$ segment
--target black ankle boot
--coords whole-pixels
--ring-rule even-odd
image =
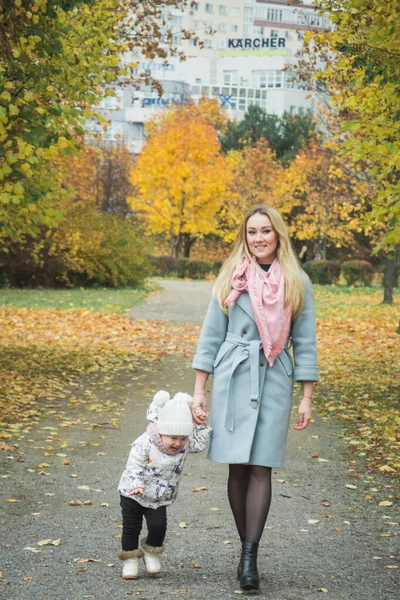
[[[242,545],[240,584],[241,589],[246,592],[255,593],[259,590],[259,576],[257,568],[257,561],[258,543],[254,542],[244,541]]]

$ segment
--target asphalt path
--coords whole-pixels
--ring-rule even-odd
[[[106,406],[102,414],[77,405],[69,411],[76,425],[62,429],[58,420],[47,418],[20,442],[21,455],[1,453],[1,530],[0,596],[8,600],[102,600],[137,597],[148,600],[178,596],[194,600],[219,600],[237,597],[239,590],[235,575],[239,551],[239,544],[226,496],[227,467],[210,462],[204,453],[189,456],[177,500],[168,510],[168,529],[162,574],[157,578],[146,577],[142,569],[138,581],[124,581],[121,577],[121,565],[116,556],[120,546],[120,513],[117,487],[132,441],[145,430],[145,410],[155,391],[162,388],[172,392],[193,390],[194,377],[189,359],[177,355],[152,364],[144,362],[127,371],[108,376],[106,385],[101,374],[84,377],[73,391],[77,399],[89,393]],[[260,547],[261,597],[273,600],[395,600],[399,598],[398,515],[394,506],[380,506],[379,502],[390,502],[396,491],[388,480],[367,474],[350,462],[352,458],[338,423],[315,415],[315,422],[303,433],[290,429],[285,470],[274,470],[272,506]],[[164,288],[128,314],[132,318],[201,322],[208,303],[212,285],[208,282],[171,281],[163,283]],[[42,540],[61,541],[58,545],[38,545]],[[71,464],[63,465],[59,454],[67,454]],[[71,506],[73,500],[88,504]],[[319,394],[328,393],[321,385]],[[199,492],[191,491],[200,487],[207,488]]]

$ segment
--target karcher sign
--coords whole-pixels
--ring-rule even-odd
[[[250,49],[255,50],[267,48],[285,48],[286,44],[285,38],[279,38],[273,37],[275,38],[231,38],[227,40],[227,49]]]
[[[237,56],[260,55],[264,55],[277,56],[286,54],[286,38],[269,37],[271,38],[227,38],[229,39],[219,41],[219,56]]]

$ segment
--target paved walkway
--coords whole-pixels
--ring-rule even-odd
[[[26,433],[26,439],[21,441],[24,462],[8,459],[0,463],[2,490],[1,499],[15,499],[15,503],[1,502],[1,525],[2,543],[0,592],[6,600],[103,600],[138,597],[147,600],[181,597],[193,600],[219,600],[235,598],[238,590],[235,573],[239,550],[238,540],[226,497],[226,466],[210,463],[204,454],[189,456],[177,501],[168,511],[169,524],[162,575],[156,580],[143,576],[136,582],[123,582],[116,554],[119,548],[120,516],[116,489],[132,440],[145,429],[145,408],[156,389],[191,391],[194,379],[188,358],[168,358],[159,363],[145,363],[138,369],[108,377],[85,377],[73,392],[77,399],[90,391],[96,394],[98,402],[122,402],[125,406],[98,414],[77,406],[70,411],[78,424],[64,431],[57,420],[46,420],[37,431]],[[286,469],[273,472],[273,502],[260,550],[260,568],[262,576],[262,598],[273,600],[395,600],[399,597],[398,564],[395,558],[397,520],[393,508],[379,506],[379,502],[395,492],[385,480],[372,479],[351,470],[343,457],[344,448],[338,424],[316,417],[316,422],[305,432],[289,431]],[[198,319],[208,302],[211,283],[166,281],[165,290],[132,311],[132,317],[153,318],[157,314],[187,321],[190,317]],[[62,539],[59,546],[38,546],[37,541]],[[71,506],[67,503],[74,499],[93,502],[83,506]],[[62,465],[60,453],[69,454],[71,465]],[[47,446],[55,447],[56,455],[44,457]],[[119,417],[120,429],[113,427],[114,417]],[[207,487],[203,492],[192,492],[197,487]],[[36,553],[24,548],[40,549]],[[368,493],[373,499],[363,498]]]

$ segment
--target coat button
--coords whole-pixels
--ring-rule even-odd
[[[263,367],[264,365],[264,364],[262,361],[260,364],[260,367]]]
[[[245,335],[247,334],[247,330],[243,330],[242,334]]]

